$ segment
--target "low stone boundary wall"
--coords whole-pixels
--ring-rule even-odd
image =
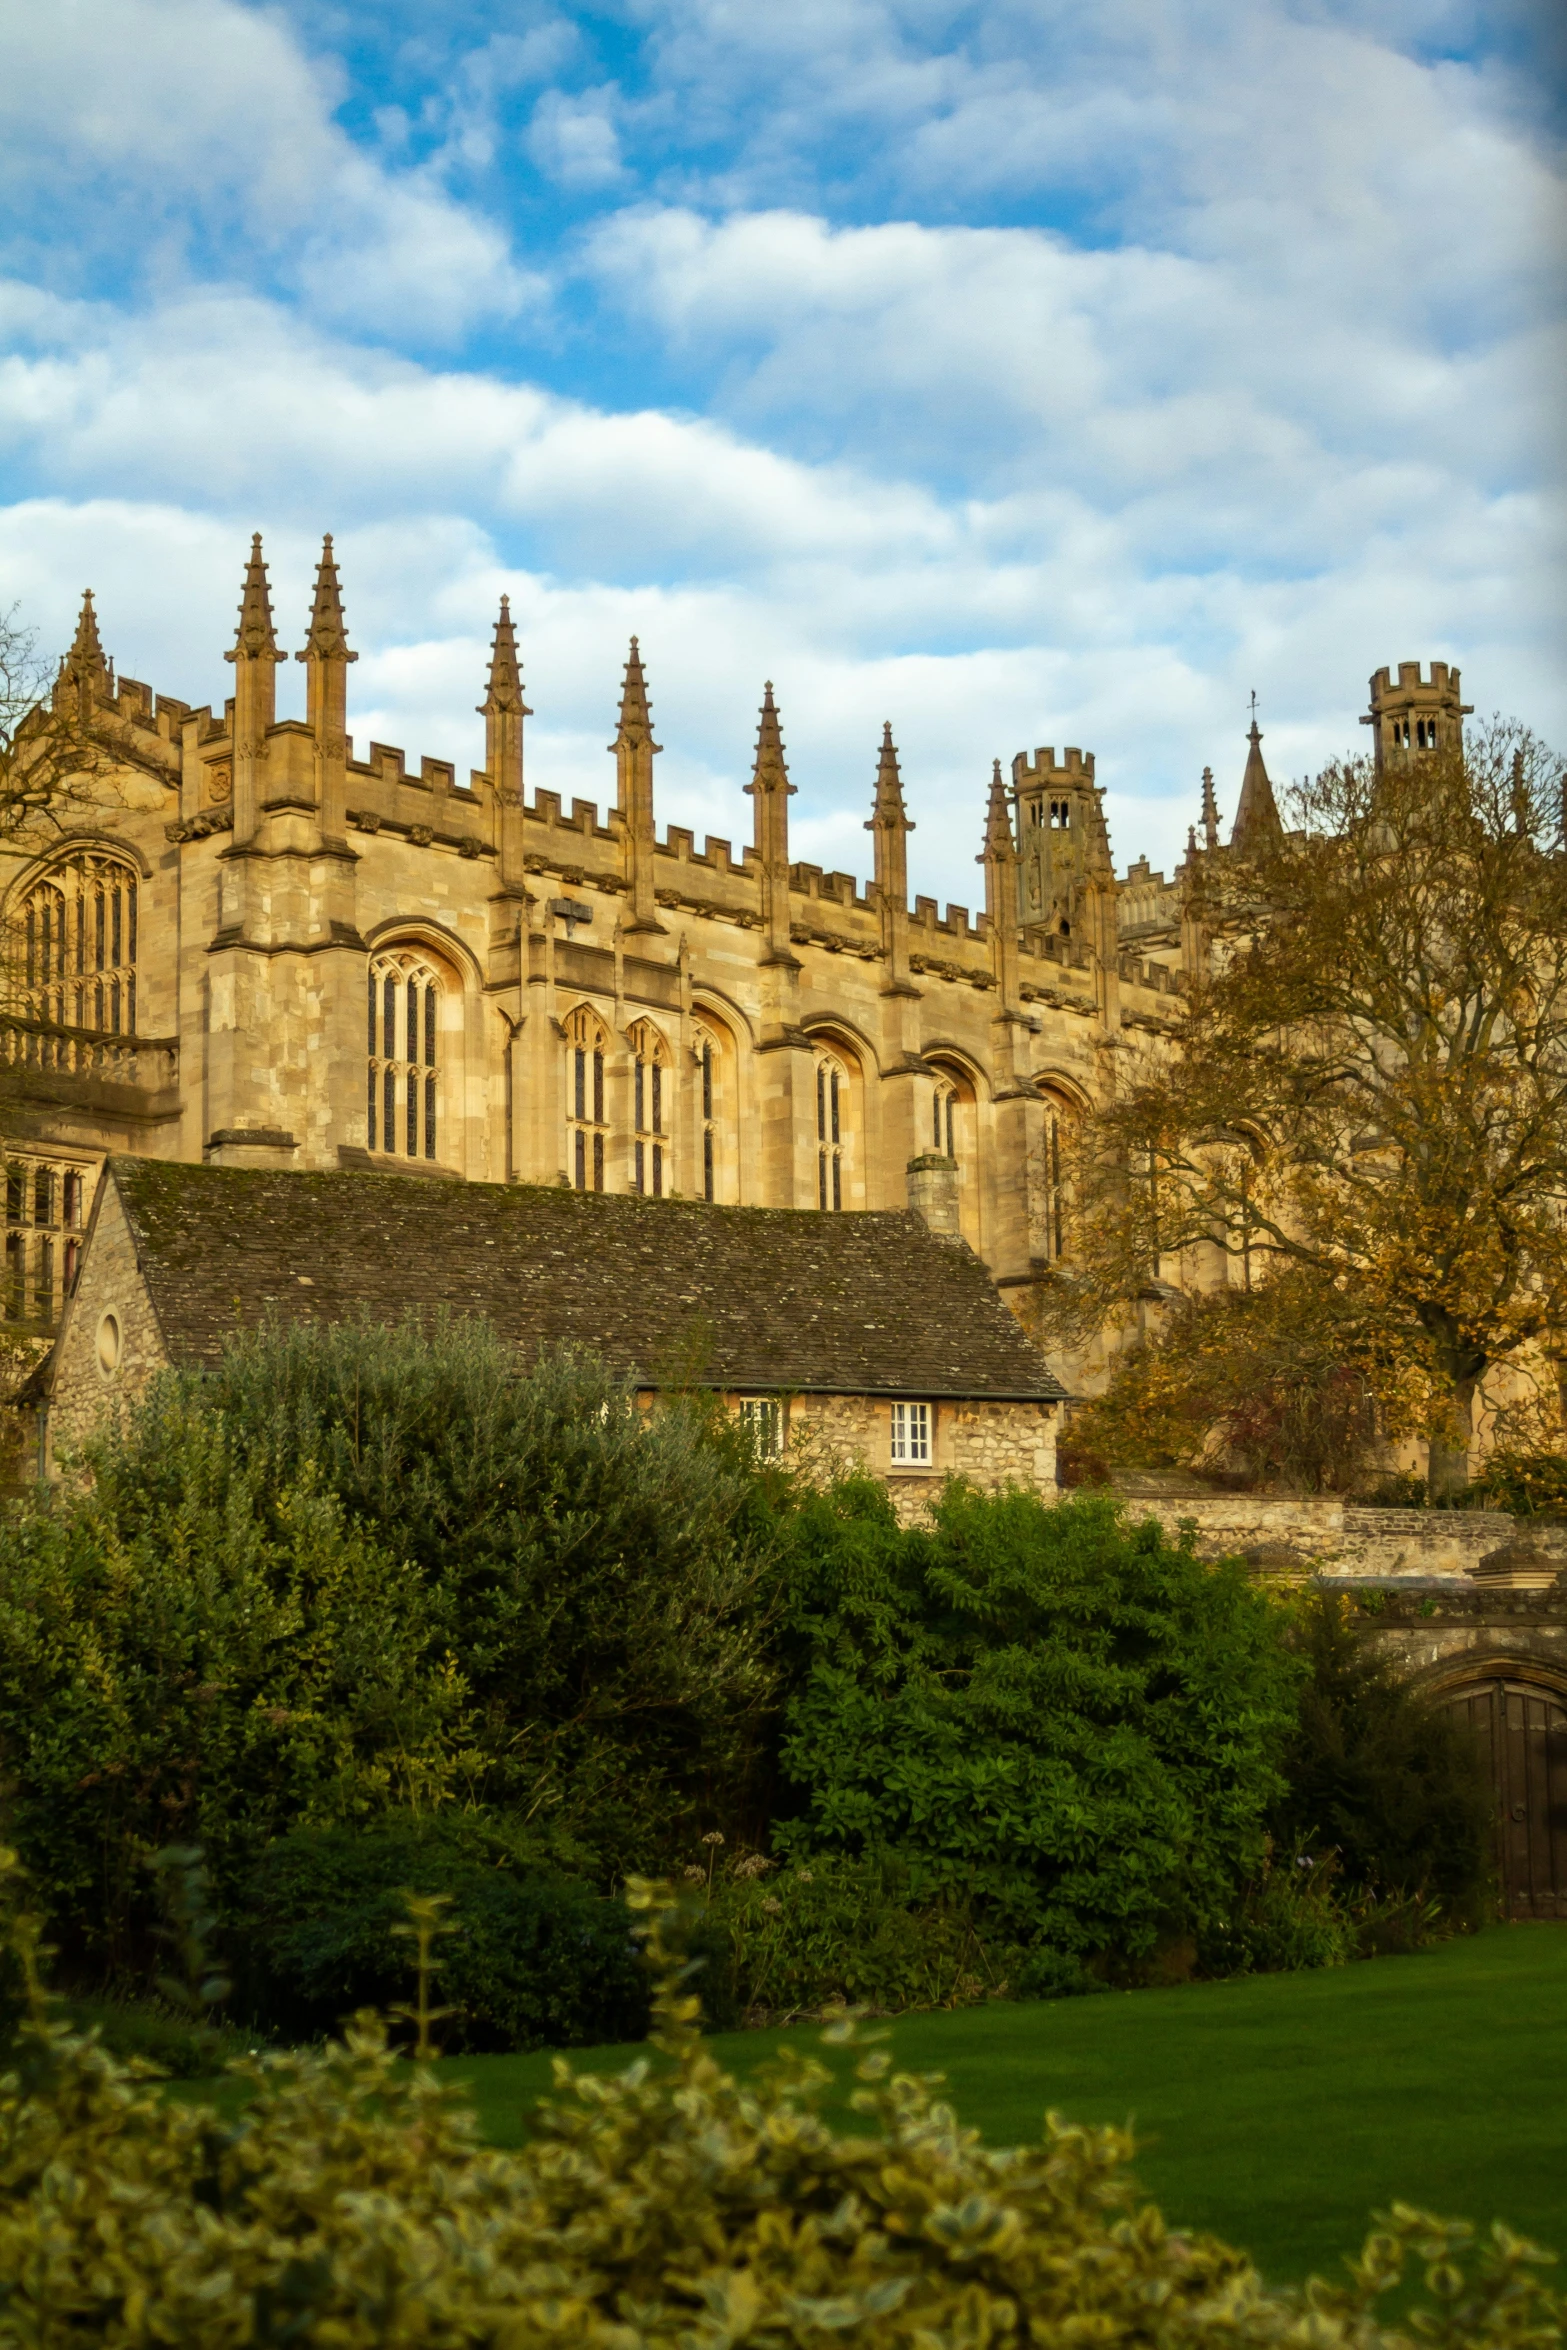
[[[1319,1571],[1365,1577],[1461,1578],[1487,1554],[1509,1542],[1520,1522],[1502,1511],[1399,1510],[1358,1507],[1334,1496],[1274,1498],[1237,1494],[1165,1494],[1128,1491],[1121,1496],[1131,1517],[1153,1516],[1173,1534],[1185,1520],[1196,1522],[1198,1551],[1205,1557],[1246,1555],[1257,1567],[1282,1573]],[[1546,1549],[1560,1552],[1567,1567],[1567,1528],[1556,1526],[1529,1532]]]

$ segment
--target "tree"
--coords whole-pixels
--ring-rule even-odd
[[[1387,762],[1342,759],[1289,795],[1293,828],[1200,862],[1191,912],[1212,941],[1208,963],[1167,1050],[1138,1055],[1107,1106],[1086,1124],[1078,1157],[1076,1281],[1056,1283],[1043,1312],[1057,1335],[1079,1335],[1125,1308],[1157,1274],[1193,1277],[1207,1260],[1244,1288],[1300,1267],[1333,1292],[1362,1357],[1382,1361],[1390,1382],[1422,1388],[1434,1494],[1463,1481],[1477,1387],[1492,1368],[1553,1354],[1567,1325],[1567,884],[1562,763],[1522,727],[1494,720],[1462,746]]]
[[[1069,1450],[1079,1463],[1112,1467],[1214,1469],[1238,1475],[1248,1484],[1317,1492],[1355,1489],[1379,1440],[1396,1426],[1387,1365],[1362,1357],[1360,1318],[1345,1313],[1338,1295],[1307,1269],[1289,1267],[1249,1291],[1226,1286],[1204,1295],[1175,1299],[1160,1328],[1117,1360],[1106,1393],[1073,1414]]]

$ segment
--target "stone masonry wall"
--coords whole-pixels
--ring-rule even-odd
[[[169,1358],[138,1265],[136,1249],[117,1192],[107,1183],[101,1191],[96,1220],[75,1292],[67,1305],[57,1346],[49,1426],[49,1451],[56,1461],[69,1454],[112,1411],[140,1396]],[[112,1315],[119,1331],[118,1362],[109,1370],[100,1358],[100,1335],[107,1315]]]
[[[1500,1511],[1396,1510],[1356,1507],[1333,1495],[1271,1498],[1240,1494],[1143,1494],[1132,1490],[1124,1496],[1132,1516],[1153,1515],[1173,1534],[1184,1520],[1195,1521],[1199,1551],[1207,1558],[1281,1547],[1297,1553],[1301,1569],[1379,1577],[1461,1577],[1486,1554],[1502,1546],[1516,1529],[1512,1516]],[[1548,1547],[1562,1549],[1567,1564],[1567,1529],[1555,1528],[1538,1536]]]
[[[935,1459],[930,1470],[911,1470],[890,1461],[890,1405],[879,1398],[810,1395],[794,1399],[789,1406],[789,1449],[808,1474],[824,1480],[858,1466],[886,1483],[899,1518],[905,1525],[922,1522],[946,1475],[960,1476],[989,1492],[1015,1484],[1055,1497],[1055,1408],[1034,1403],[944,1402],[935,1405]]]
[[[1493,1591],[1456,1581],[1452,1588],[1376,1589],[1361,1600],[1366,1639],[1404,1674],[1430,1687],[1434,1693],[1488,1676],[1531,1680],[1567,1695],[1567,1587],[1545,1592]]]

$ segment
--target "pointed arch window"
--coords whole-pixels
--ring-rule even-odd
[[[670,1102],[671,1057],[667,1043],[651,1022],[638,1022],[629,1033],[634,1056],[633,1079],[634,1131],[633,1158],[633,1187],[636,1192],[662,1198],[666,1187]]]
[[[411,1159],[436,1160],[441,1129],[439,1052],[443,987],[441,976],[417,948],[390,949],[372,959],[368,979],[367,1143],[370,1151]]]
[[[1077,1124],[1076,1114],[1070,1104],[1060,1096],[1047,1092],[1041,1152],[1044,1255],[1053,1262],[1067,1257],[1070,1243],[1070,1157]]]
[[[956,1081],[944,1071],[938,1071],[932,1097],[932,1151],[954,1159],[958,1157],[957,1134],[959,1091]]]
[[[585,1005],[570,1014],[565,1024],[567,1044],[567,1122],[568,1166],[571,1183],[577,1191],[604,1191],[607,1124],[605,1113],[605,1064],[609,1032]]]
[[[832,1053],[821,1053],[816,1062],[816,1101],[818,1152],[818,1207],[824,1211],[841,1211],[845,1202],[845,1151],[848,1139],[850,1096],[848,1071]]]
[[[735,1196],[730,1144],[732,1129],[728,1106],[732,1049],[720,1024],[698,1018],[695,1028],[693,1051],[698,1092],[702,1197],[708,1201]]]
[[[29,889],[20,908],[20,956],[24,972],[28,1020],[39,1025],[29,1044],[29,1057],[43,1066],[61,1066],[61,1039],[48,1032],[73,1029],[97,1035],[133,1037],[137,1032],[138,877],[133,867],[118,857],[84,851],[54,866]]]

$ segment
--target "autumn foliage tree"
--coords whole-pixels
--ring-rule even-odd
[[[1522,727],[1494,720],[1460,747],[1390,760],[1343,759],[1290,792],[1285,827],[1200,861],[1191,910],[1212,948],[1170,1049],[1138,1056],[1080,1140],[1076,1280],[1058,1283],[1046,1309],[1057,1336],[1079,1336],[1125,1310],[1155,1275],[1184,1287],[1220,1279],[1257,1289],[1288,1268],[1321,1284],[1356,1359],[1377,1365],[1386,1391],[1414,1400],[1432,1444],[1433,1490],[1462,1481],[1478,1386],[1493,1368],[1552,1357],[1567,1326],[1567,878],[1562,764]]]

